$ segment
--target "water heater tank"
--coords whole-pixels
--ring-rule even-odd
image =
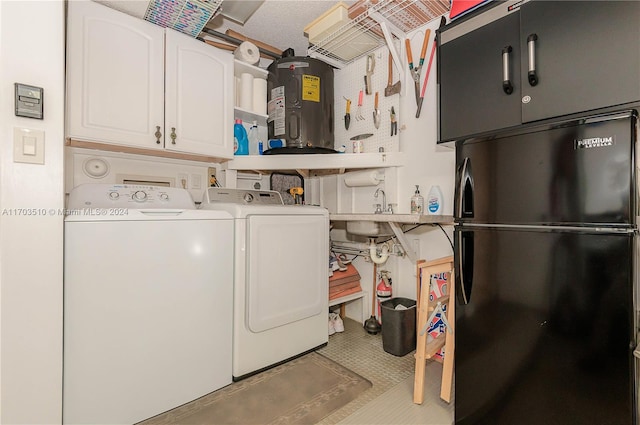
[[[269,73],[267,82],[268,104],[268,139],[284,139],[286,147],[268,149],[264,154],[317,153],[334,153],[334,74],[331,66],[319,60],[307,57],[290,56],[275,60],[268,68]]]

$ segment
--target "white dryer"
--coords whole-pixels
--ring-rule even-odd
[[[232,382],[231,365],[233,272],[232,267],[233,219],[226,211],[198,211],[188,192],[182,189],[126,185],[90,184],[76,187],[70,192],[68,214],[65,218],[63,424],[129,424],[138,422],[200,397]]]
[[[284,205],[279,192],[217,188],[208,188],[201,208],[229,212],[235,220],[233,363],[233,380],[238,380],[285,361],[323,346],[327,344],[329,221],[328,211],[322,207]]]

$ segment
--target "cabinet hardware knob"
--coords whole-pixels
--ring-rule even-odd
[[[171,143],[175,145],[176,144],[176,140],[177,136],[176,134],[175,127],[172,127],[170,137],[172,141]]]
[[[160,130],[160,126],[156,126],[156,131],[154,134],[157,140],[156,141],[157,144],[161,144],[161,140],[160,139],[162,136],[162,134]]]

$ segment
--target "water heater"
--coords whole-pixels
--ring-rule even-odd
[[[285,146],[266,150],[265,154],[329,153],[335,153],[334,146],[334,83],[333,67],[315,58],[290,56],[275,60],[268,68],[269,73],[267,82],[268,104],[268,131],[269,139],[283,139]]]

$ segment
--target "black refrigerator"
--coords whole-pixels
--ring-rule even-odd
[[[510,133],[456,143],[455,243],[456,289],[455,340],[455,424],[572,424],[636,424],[636,374],[633,356],[636,340],[637,179],[636,144],[638,117],[634,111],[622,111],[520,130]]]

